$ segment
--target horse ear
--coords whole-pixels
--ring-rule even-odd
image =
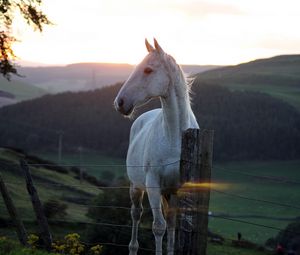
[[[145,39],[145,44],[147,49],[149,53],[153,51],[154,51],[153,45],[152,47],[146,38]]]
[[[156,39],[154,37],[154,44],[155,48],[159,53],[163,53],[164,52],[160,45],[158,43]]]

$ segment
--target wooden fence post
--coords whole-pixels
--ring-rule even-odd
[[[178,203],[179,211],[178,226],[176,240],[176,255],[206,255],[208,224],[208,215],[210,192],[210,187],[209,185],[211,177],[213,138],[213,131],[211,130],[187,129],[183,134],[182,139],[182,147],[180,165],[180,175],[182,187]]]
[[[22,221],[19,217],[16,209],[4,182],[0,173],[0,191],[1,193],[7,209],[13,223],[16,228],[16,233],[17,231],[18,238],[21,244],[26,246],[27,244],[27,234],[24,226]]]
[[[41,238],[44,244],[46,249],[50,251],[51,250],[52,238],[51,234],[49,230],[48,222],[43,210],[43,207],[39,198],[37,191],[34,186],[29,168],[27,164],[24,160],[21,160],[20,163],[22,170],[24,171],[27,187],[28,192],[31,198],[32,203],[34,211],[35,212],[38,224],[39,225]]]

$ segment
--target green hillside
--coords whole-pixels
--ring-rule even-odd
[[[29,84],[24,82],[20,81],[13,80],[9,81],[1,77],[0,80],[0,91],[3,91],[8,92],[14,95],[18,101],[31,99],[34,98],[39,97],[47,93],[46,91],[42,89]]]
[[[300,110],[300,55],[284,55],[282,56],[277,56],[272,58],[255,60],[248,63],[225,67],[208,71],[197,75],[196,79],[198,82],[222,85],[234,90],[246,90],[263,92],[288,102]]]
[[[57,169],[53,168],[37,166],[31,166],[30,169],[41,200],[43,203],[51,199],[59,200],[67,205],[67,216],[68,220],[86,220],[87,207],[82,207],[79,203],[88,202],[99,193],[99,189],[94,185],[84,179],[81,183],[78,179],[78,174],[68,169],[62,168]],[[23,220],[32,220],[34,215],[29,196],[26,190],[26,186],[24,177],[19,165],[19,160],[23,158],[31,163],[36,164],[35,160],[30,157],[12,150],[0,148],[0,173],[5,182],[14,202],[22,216]],[[1,218],[8,218],[7,210],[2,202],[0,204],[0,212]]]

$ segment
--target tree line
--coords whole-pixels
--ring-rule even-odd
[[[125,157],[128,145],[130,127],[133,121],[125,118],[114,110],[113,101],[122,84],[117,84],[99,90],[74,93],[70,92],[54,95],[47,95],[40,98],[1,108],[0,113],[0,146],[10,146],[17,147],[27,150],[52,150],[57,147],[59,131],[63,131],[63,150],[71,151],[80,146],[92,149],[111,156]],[[300,159],[300,115],[298,111],[288,104],[265,94],[254,92],[231,91],[224,87],[204,83],[196,80],[193,85],[192,98],[192,107],[201,128],[215,129],[214,148],[214,160],[245,160]],[[136,117],[149,109],[160,107],[158,100],[154,100],[146,106],[139,109],[136,113]]]

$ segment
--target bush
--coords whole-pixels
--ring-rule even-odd
[[[61,202],[57,200],[51,199],[44,203],[44,212],[46,217],[50,219],[50,218],[61,217],[59,218],[64,218],[67,214],[66,210],[67,208],[67,204]]]
[[[125,227],[116,227],[101,225],[89,225],[87,231],[87,238],[89,243],[105,242],[112,242],[120,244],[128,244],[131,236],[131,227],[127,227],[131,225],[130,208],[131,204],[129,196],[129,189],[119,188],[121,189],[104,189],[94,200],[89,208],[87,216],[98,222],[102,222],[120,225],[125,225]],[[151,210],[145,209],[142,218],[142,225],[145,227],[149,227],[149,229],[141,229],[139,236],[139,241],[140,247],[152,249],[154,244],[153,235],[151,229],[152,217]],[[103,255],[108,255],[115,254],[122,255],[128,254],[128,247],[104,246]],[[130,185],[123,179],[119,179],[112,185],[122,187]],[[148,204],[146,198],[143,204],[145,208],[149,208]],[[145,251],[144,250],[142,254],[151,254]]]
[[[297,247],[297,240],[300,240],[300,220],[299,218],[294,222],[290,223],[285,229],[279,232],[275,238],[271,238],[266,241],[266,245],[273,248],[279,243],[285,248],[291,249],[291,248],[295,250],[300,249],[299,244]]]

